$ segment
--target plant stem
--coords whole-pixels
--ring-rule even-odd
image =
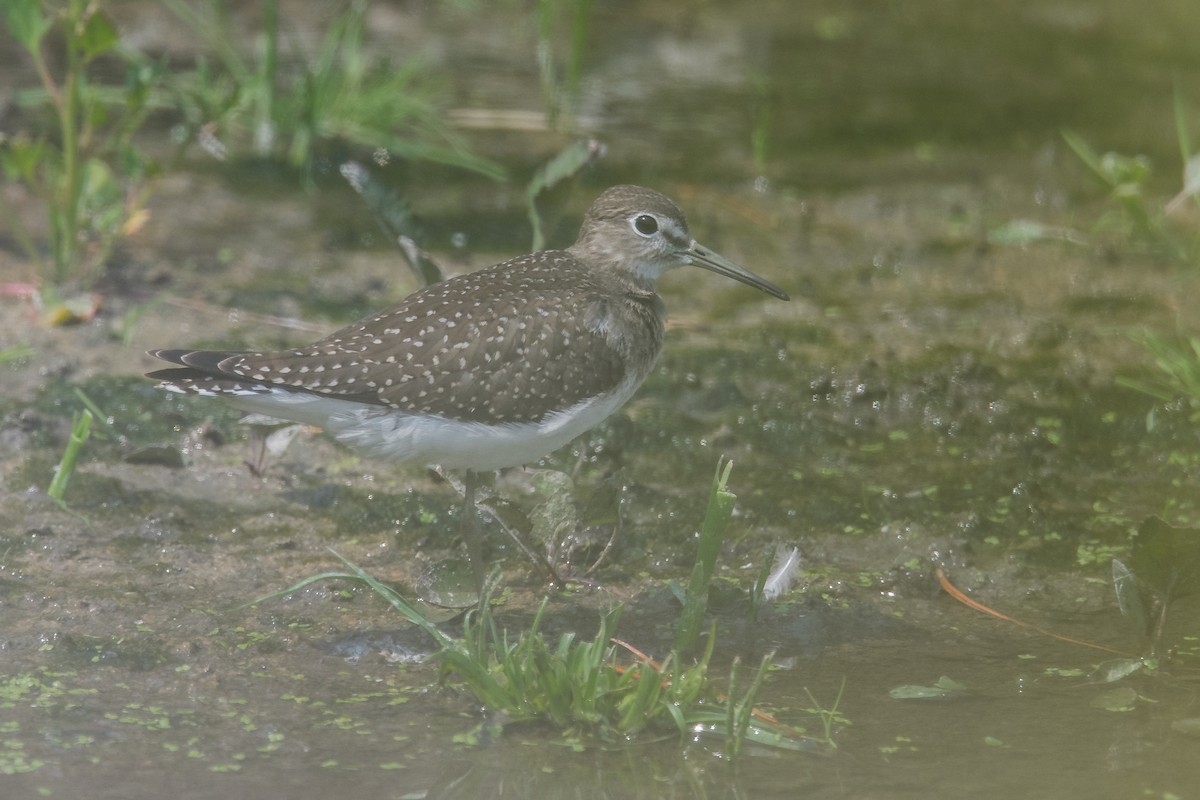
[[[78,455],[84,444],[89,437],[93,416],[91,411],[85,408],[81,413],[75,416],[67,445],[47,492],[48,496],[57,503],[63,504],[63,496],[74,470]]]
[[[268,0],[264,7],[263,62],[258,83],[255,104],[254,144],[257,155],[264,157],[269,156],[273,149],[275,137],[275,125],[273,101],[277,90],[278,50],[278,0]]]
[[[67,65],[61,101],[58,105],[62,144],[63,170],[58,189],[58,195],[53,216],[56,283],[63,284],[75,264],[77,248],[82,178],[79,161],[79,145],[77,125],[81,89],[79,85],[82,53],[79,43],[85,11],[83,0],[70,0],[67,16],[65,42]]]

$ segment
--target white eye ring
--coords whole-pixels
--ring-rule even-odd
[[[650,214],[642,213],[635,216],[631,219],[631,225],[637,234],[645,238],[649,238],[660,232],[660,226],[657,218]]]

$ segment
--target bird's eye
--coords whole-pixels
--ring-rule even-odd
[[[634,218],[632,222],[634,228],[637,233],[643,236],[648,237],[656,234],[659,230],[658,220],[654,216],[647,214],[641,214]]]

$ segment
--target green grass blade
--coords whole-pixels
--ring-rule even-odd
[[[264,595],[234,607],[234,610],[241,610],[274,599],[286,596],[302,590],[313,584],[329,580],[339,579],[346,580],[356,580],[357,576],[349,573],[339,572],[323,572],[303,579],[285,588]]]
[[[47,491],[49,497],[60,505],[64,504],[63,497],[75,468],[78,454],[89,437],[93,418],[92,412],[85,408],[81,413],[77,413],[73,419],[72,428],[66,448],[49,487]]]
[[[410,622],[419,627],[444,648],[453,648],[458,646],[457,642],[442,631],[415,608],[406,601],[399,594],[370,575],[357,565],[333,549],[329,550],[350,569],[355,577],[364,582],[398,611]]]
[[[23,341],[0,349],[0,364],[32,357],[36,352],[34,348],[27,342]]]
[[[685,603],[676,631],[675,650],[682,653],[691,651],[696,644],[707,605],[708,593],[716,562],[732,513],[737,496],[727,490],[728,479],[732,468],[732,461],[722,464],[719,460],[710,493],[707,510],[702,524],[696,562],[685,595]]]
[[[1068,130],[1064,130],[1061,134],[1064,140],[1086,166],[1103,182],[1111,187],[1113,186],[1110,176],[1101,163],[1100,156],[1078,135]]]

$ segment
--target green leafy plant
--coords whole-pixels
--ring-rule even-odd
[[[1200,197],[1200,153],[1194,153],[1183,97],[1177,86],[1174,97],[1174,111],[1177,139],[1182,164],[1182,187],[1173,199],[1161,208],[1147,198],[1147,183],[1151,174],[1150,161],[1143,156],[1129,157],[1113,153],[1099,154],[1078,136],[1064,131],[1064,139],[1081,160],[1110,190],[1110,196],[1118,208],[1118,229],[1126,235],[1149,246],[1154,251],[1190,265],[1200,264],[1200,236],[1186,235],[1171,223],[1172,215],[1189,201],[1194,207]],[[1159,372],[1153,377],[1120,377],[1117,382],[1167,403],[1183,397],[1192,408],[1191,421],[1200,420],[1200,338],[1181,335],[1170,337],[1152,333],[1140,333],[1133,337],[1145,348]],[[1153,411],[1147,421],[1154,424]]]
[[[470,169],[498,179],[503,173],[496,165],[470,153],[464,143],[443,120],[434,101],[436,90],[421,64],[412,58],[399,65],[367,56],[363,43],[368,1],[354,0],[335,18],[312,62],[296,57],[286,62],[281,58],[279,0],[264,2],[264,27],[255,53],[247,59],[232,46],[234,26],[225,3],[213,0],[206,12],[183,0],[164,0],[165,4],[204,39],[223,68],[218,71],[202,60],[193,74],[171,81],[192,135],[210,143],[209,149],[223,153],[227,140],[238,144],[249,139],[251,152],[258,157],[280,158],[310,173],[319,147],[337,139],[376,152],[380,157],[430,161]]]
[[[309,578],[254,602],[296,592],[318,581],[337,579],[361,581],[439,644],[443,677],[458,683],[508,724],[538,720],[558,725],[577,746],[584,746],[591,737],[608,744],[626,741],[637,734],[674,732],[682,739],[704,733],[722,737],[724,753],[736,758],[747,742],[785,749],[810,749],[833,746],[833,729],[847,720],[837,711],[841,692],[832,709],[809,709],[821,722],[823,737],[808,737],[803,730],[784,725],[757,707],[756,702],[769,672],[770,656],[764,657],[747,681],[736,659],[730,671],[728,693],[717,693],[708,674],[717,639],[715,622],[710,628],[705,648],[692,664],[685,664],[680,654],[697,643],[715,564],[736,497],[727,489],[732,464],[719,462],[700,536],[700,551],[677,626],[676,645],[661,663],[615,638],[620,608],[605,613],[593,638],[581,638],[572,631],[550,640],[540,629],[548,604],[544,600],[527,629],[513,635],[498,626],[489,598],[494,581],[489,584],[475,610],[466,614],[462,638],[448,635],[392,589],[339,555],[349,572],[327,572]]]
[[[582,745],[587,735],[612,744],[643,732],[673,731],[682,737],[700,730],[725,736],[731,754],[739,753],[744,741],[785,749],[811,749],[828,743],[805,736],[803,731],[783,725],[753,705],[769,669],[765,658],[752,677],[750,686],[739,695],[736,663],[726,697],[715,694],[707,675],[716,637],[710,636],[706,650],[695,664],[684,667],[674,653],[661,663],[613,639],[620,610],[605,613],[594,638],[581,640],[573,633],[564,633],[553,643],[539,630],[547,606],[544,600],[529,628],[514,636],[499,629],[488,603],[480,603],[480,610],[467,616],[462,639],[449,636],[394,591],[339,555],[351,571],[347,573],[322,573],[254,602],[295,592],[315,582],[336,578],[362,581],[439,644],[443,673],[449,681],[456,679],[485,706],[504,715],[510,724],[539,720],[556,724]],[[633,654],[629,664],[621,653]]]
[[[1133,377],[1121,376],[1116,380],[1119,384],[1147,394],[1165,403],[1173,402],[1180,398],[1184,399],[1192,410],[1190,418],[1193,422],[1200,421],[1200,337],[1179,335],[1174,338],[1151,333],[1145,333],[1135,337],[1151,357],[1158,373],[1144,377]]]
[[[1149,197],[1148,186],[1152,173],[1151,161],[1143,155],[1128,156],[1113,152],[1099,153],[1074,132],[1064,131],[1062,135],[1067,144],[1092,173],[1109,189],[1109,196],[1117,208],[1117,213],[1101,219],[1101,226],[1116,230],[1120,236],[1140,243],[1159,254],[1190,265],[1200,263],[1200,240],[1194,235],[1187,235],[1177,226],[1171,224],[1171,215],[1186,201],[1200,196],[1200,154],[1193,153],[1184,100],[1177,86],[1174,99],[1174,112],[1178,145],[1183,168],[1181,190],[1168,204],[1160,204]]]
[[[552,643],[539,630],[546,605],[544,601],[530,628],[513,637],[498,630],[493,615],[485,611],[466,626],[463,648],[448,649],[443,655],[443,668],[447,674],[459,678],[478,699],[494,710],[502,710],[515,722],[544,719],[577,735],[592,731],[610,742],[663,724],[674,727],[671,709],[688,708],[699,701],[708,665],[707,658],[687,669],[678,669],[670,659],[661,665],[644,658],[628,666],[620,666],[612,639],[619,616],[619,609],[603,616],[597,633],[591,640],[579,640],[574,633],[565,633]]]
[[[848,726],[853,723],[840,711],[841,702],[845,694],[846,680],[844,676],[832,705],[828,707],[823,706],[816,698],[811,691],[806,688],[805,692],[812,705],[804,711],[817,716],[822,726],[822,736],[818,740],[832,748],[836,748],[837,744],[834,733],[838,726]]]
[[[1177,247],[1166,227],[1162,213],[1152,207],[1146,196],[1146,185],[1152,173],[1150,161],[1144,156],[1127,156],[1112,152],[1100,154],[1079,136],[1066,130],[1062,136],[1070,148],[1099,180],[1108,187],[1110,198],[1118,208],[1120,215],[1103,221],[1116,229],[1120,235],[1137,239],[1157,247],[1164,247],[1178,255]]]
[[[140,226],[147,179],[154,168],[132,145],[132,137],[149,113],[151,89],[160,76],[156,65],[130,66],[125,87],[108,87],[92,82],[91,71],[98,58],[119,52],[119,36],[109,17],[93,2],[71,0],[57,8],[38,0],[6,0],[0,7],[8,33],[29,53],[41,84],[40,90],[21,92],[17,99],[25,106],[50,106],[56,127],[55,136],[19,134],[0,140],[0,163],[7,178],[25,183],[46,205],[49,225],[50,277],[55,284],[88,286],[101,272],[118,238]],[[52,75],[47,50],[52,41],[63,43],[62,75]],[[26,232],[17,230],[16,234],[33,261],[41,261],[38,248]],[[16,219],[10,208],[5,216]],[[56,29],[61,37],[50,37]]]

